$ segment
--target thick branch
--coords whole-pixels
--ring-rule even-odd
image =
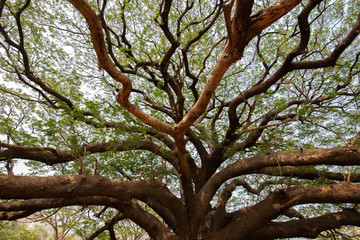
[[[233,219],[233,221],[220,231],[211,235],[208,239],[219,239],[220,237],[228,239],[248,239],[245,235],[251,234],[265,226],[271,219],[275,219],[284,211],[293,206],[301,204],[312,203],[360,203],[360,184],[344,182],[343,183],[321,186],[301,186],[284,189],[278,189],[262,201],[253,206],[246,208],[240,210]],[[239,238],[237,236],[245,236]],[[356,213],[358,218],[358,213]]]
[[[278,1],[266,8],[258,12],[251,16],[251,26],[250,28],[251,34],[248,36],[252,38],[257,35],[263,30],[279,19],[290,11],[298,5],[301,1],[302,0],[278,0]]]
[[[19,219],[30,216],[36,212],[36,210],[25,210],[23,211],[14,211],[6,212],[0,211],[0,220],[5,220],[10,221]]]
[[[312,9],[315,8],[320,1],[309,1],[308,3],[299,16],[299,20],[301,36],[300,42],[296,48],[288,54],[282,66],[268,79],[260,84],[255,85],[231,101],[229,108],[230,131],[235,131],[238,124],[236,112],[237,107],[248,99],[254,96],[265,92],[278,81],[288,73],[295,69],[306,69],[335,66],[334,65],[336,61],[347,47],[350,45],[359,33],[360,25],[359,18],[351,30],[341,43],[336,47],[331,55],[323,60],[304,62],[298,62],[292,63],[294,58],[305,51],[310,36],[309,25],[307,19]]]
[[[315,238],[323,231],[338,228],[345,225],[349,225],[360,226],[360,213],[354,210],[346,209],[340,212],[328,214],[321,216],[312,218],[308,218],[297,220],[293,220],[285,222],[272,222],[255,232],[252,236],[247,239],[251,240],[270,240],[280,238],[302,237]]]
[[[92,196],[88,197],[62,198],[38,199],[31,199],[22,201],[10,202],[0,202],[0,216],[8,219],[6,220],[14,220],[16,215],[16,219],[27,216],[37,211],[51,208],[55,208],[74,205],[81,205],[85,206],[92,205],[99,205],[112,207],[116,209],[120,212],[106,224],[105,229],[108,229],[117,222],[125,218],[132,220],[134,222],[146,230],[149,235],[156,239],[164,239],[172,235],[163,223],[157,218],[146,211],[137,204],[131,201],[120,201],[114,198],[101,196]],[[96,237],[96,232],[88,239],[93,239],[92,236]]]
[[[121,72],[118,69],[109,56],[107,50],[103,34],[101,18],[97,15],[95,11],[91,6],[86,0],[69,0],[73,5],[85,18],[88,24],[90,31],[91,35],[91,39],[98,59],[98,63],[99,67],[104,69],[114,80],[120,82],[123,87],[119,92],[116,99],[118,103],[127,109],[131,113],[144,123],[151,126],[160,131],[168,134],[173,135],[173,131],[172,127],[168,124],[161,121],[149,115],[144,112],[138,107],[130,103],[128,99],[130,94],[132,90],[132,84],[130,79]]]
[[[360,148],[338,148],[336,149],[315,149],[299,151],[286,152],[282,152],[258,155],[253,157],[242,160],[230,165],[212,176],[199,193],[199,195],[204,203],[208,203],[210,201],[217,190],[225,181],[234,177],[257,171],[267,167],[290,166],[303,166],[320,164],[327,165],[338,165],[342,166],[353,165],[360,165]]]
[[[303,179],[314,180],[320,178],[325,178],[329,180],[330,181],[345,181],[347,176],[342,173],[326,172],[317,171],[316,169],[308,168],[303,168],[281,167],[268,167],[270,168],[265,168],[259,171],[256,171],[256,173],[266,174],[272,176],[292,177],[294,178]],[[356,174],[352,174],[350,177],[349,181],[354,182],[360,182],[360,175]]]
[[[165,159],[175,167],[175,169],[179,170],[178,164],[176,159],[170,152],[165,149],[160,147],[150,140],[141,140],[137,141],[126,140],[118,142],[111,142],[95,143],[85,144],[75,150],[59,152],[52,148],[42,147],[29,147],[7,144],[0,141],[0,147],[9,148],[6,150],[0,150],[0,158],[9,158],[7,157],[25,159],[39,161],[44,163],[48,165],[53,165],[58,163],[62,163],[76,160],[81,156],[94,153],[100,153],[110,151],[146,150],[158,155]]]
[[[84,175],[70,176],[42,177],[27,177],[0,175],[0,199],[20,199],[43,198],[52,198],[56,197],[63,198],[71,198],[93,196],[101,196],[112,197],[123,201],[127,201],[133,198],[142,199],[152,198],[159,202],[168,208],[177,219],[182,219],[186,216],[185,211],[180,200],[176,197],[162,184],[155,180],[131,181],[127,181],[113,180],[98,176],[88,176]]]
[[[287,13],[297,5],[299,4],[299,0],[281,0],[260,12],[251,18],[252,25],[250,27],[251,31],[246,34],[246,41],[241,43],[236,49],[236,55],[228,41],[222,51],[201,93],[199,98],[192,108],[190,109],[188,113],[175,127],[175,132],[178,134],[184,134],[189,127],[206,111],[207,106],[214,92],[221,80],[223,76],[230,66],[238,60],[242,53],[248,42],[260,32]],[[238,36],[243,36],[244,34],[243,30],[246,25],[242,16],[243,12],[238,12],[235,18],[236,21],[232,30],[236,29],[236,33],[232,32],[233,35]],[[251,13],[252,1],[246,1],[246,11]],[[242,1],[238,1],[236,9],[240,11],[242,9],[241,4]]]
[[[234,16],[232,20],[232,25],[231,34],[229,34],[229,43],[231,48],[234,52],[236,58],[239,59],[241,58],[244,50],[249,41],[252,37],[249,36],[249,30],[251,19],[250,21],[250,16],[252,12],[252,8],[255,0],[236,0],[234,12]]]

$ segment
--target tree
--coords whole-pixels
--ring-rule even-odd
[[[4,221],[0,222],[0,238],[2,239],[17,240],[35,240],[46,239],[47,233],[36,227],[34,228],[30,228],[26,225],[23,223],[19,223],[15,221],[11,222]]]
[[[65,240],[76,239],[72,236],[76,235],[70,230],[74,230],[73,225],[75,224],[79,224],[80,220],[86,212],[81,210],[74,207],[66,207],[68,208],[55,209],[54,211],[50,210],[38,212],[27,219],[39,222],[41,222],[43,226],[48,226],[52,234],[52,239],[57,240]]]
[[[1,127],[0,158],[5,174],[0,175],[0,219],[11,220],[22,218],[42,210],[67,206],[95,206],[93,216],[108,216],[91,238],[107,230],[111,239],[116,239],[116,223],[127,218],[142,228],[154,239],[269,239],[299,237],[315,238],[322,232],[347,225],[360,226],[360,213],[357,206],[360,201],[359,95],[360,52],[358,36],[360,32],[359,1],[292,0],[264,1],[238,0],[190,1],[71,0],[67,2],[49,1],[18,1],[0,0],[1,62]],[[13,170],[20,161],[26,161],[30,169],[26,176],[15,176]]]

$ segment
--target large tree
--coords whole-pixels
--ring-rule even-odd
[[[111,239],[116,239],[115,223],[127,219],[142,227],[153,239],[273,239],[299,236],[313,238],[325,231],[347,225],[360,226],[360,183],[359,112],[360,96],[360,40],[360,3],[356,0],[297,0],[259,1],[247,0],[178,1],[102,0],[38,1],[0,0],[1,85],[0,156],[2,172],[0,176],[0,220],[15,220],[43,210],[68,206],[80,206],[93,209],[92,216],[107,216],[101,227],[88,238],[92,239],[107,230]],[[29,169],[20,176],[13,174],[20,162],[25,162]]]

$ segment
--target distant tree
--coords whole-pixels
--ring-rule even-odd
[[[300,237],[314,238],[346,225],[360,226],[360,178],[360,123],[360,40],[360,2],[356,0],[294,0],[260,1],[244,0],[180,1],[100,0],[36,1],[0,0],[0,117],[0,157],[2,174],[0,178],[0,220],[13,220],[23,218],[42,210],[70,206],[81,206],[88,209],[87,219],[74,225],[74,231],[85,231],[90,240],[105,232],[110,239],[117,239],[122,232],[120,221],[129,220],[141,227],[152,239],[244,239],[249,240]],[[20,160],[29,166],[23,176],[14,176]]]
[[[83,218],[86,213],[83,209],[74,207],[63,207],[65,208],[49,210],[38,212],[34,214],[27,219],[35,221],[41,222],[42,226],[47,227],[51,230],[53,240],[64,240],[75,239],[75,235],[74,226],[80,223],[79,219]]]
[[[46,239],[47,233],[43,231],[42,231],[38,228],[29,228],[26,224],[22,223],[19,223],[15,221],[10,222],[6,221],[2,221],[1,223],[0,221],[0,239],[13,240],[41,240]]]

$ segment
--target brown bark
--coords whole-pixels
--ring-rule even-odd
[[[241,57],[244,50],[249,41],[259,33],[291,10],[301,2],[299,0],[285,1],[279,1],[253,16],[245,18],[242,16],[250,15],[252,5],[251,1],[244,1],[244,3],[240,0],[236,2],[235,16],[232,23],[231,30],[228,37],[229,40],[222,51],[201,93],[199,98],[194,105],[189,111],[187,115],[175,126],[175,132],[179,134],[184,134],[189,127],[197,120],[206,109],[210,100],[224,75],[231,65],[237,61]],[[247,26],[252,22],[253,22],[251,26]],[[247,14],[244,15],[244,10]]]
[[[338,165],[342,166],[351,165],[356,165],[360,164],[360,150],[357,148],[352,148],[344,147],[346,148],[332,149],[318,149],[287,152],[278,152],[280,153],[273,152],[266,154],[259,155],[254,157],[242,160],[230,165],[224,169],[213,175],[211,179],[207,182],[199,193],[199,196],[203,202],[209,202],[219,187],[227,180],[234,177],[246,174],[269,167],[296,166],[302,166],[319,164],[328,165]]]
[[[350,179],[347,179],[347,176],[342,173],[332,172],[322,172],[315,169],[307,168],[282,167],[268,167],[270,168],[265,168],[259,171],[254,172],[256,173],[267,174],[273,176],[291,177],[295,178],[304,179],[315,180],[321,178],[323,178],[330,182],[338,181],[342,181],[359,182],[360,180],[360,175],[358,174],[354,174],[350,176]]]
[[[121,200],[126,201],[133,198],[143,199],[152,198],[158,201],[168,208],[175,216],[179,216],[184,210],[181,203],[165,186],[154,180],[134,181],[127,181],[113,180],[98,176],[88,176],[84,175],[72,176],[42,177],[30,177],[12,176],[0,175],[1,182],[0,185],[1,190],[0,197],[3,199],[7,199],[16,198],[20,199],[41,198],[53,198],[51,197],[67,198],[91,196],[103,196],[112,197]]]
[[[267,240],[280,238],[303,237],[312,238],[316,238],[323,231],[330,229],[335,229],[345,225],[349,225],[360,226],[360,215],[357,211],[350,209],[344,209],[343,211],[335,213],[328,214],[318,217],[301,219],[299,220],[293,220],[285,222],[280,223],[272,222],[255,232],[252,236],[247,239],[252,240]]]
[[[124,151],[128,151],[133,149],[140,150],[140,149],[149,151],[159,155],[170,163],[178,170],[179,168],[177,160],[170,152],[163,148],[157,145],[153,141],[147,140],[125,140],[118,142],[107,142],[83,144],[82,146],[77,148],[77,149],[59,152],[55,149],[51,148],[35,147],[28,147],[16,145],[8,144],[0,142],[0,147],[4,147],[8,149],[4,150],[0,150],[0,157],[4,158],[16,158],[33,160],[37,161],[42,162],[48,165],[51,165],[73,161],[75,161],[86,154],[99,153],[111,151],[119,152]]]
[[[119,104],[126,108],[126,109],[144,123],[149,125],[160,131],[168,134],[173,136],[173,128],[169,125],[149,115],[144,112],[139,108],[129,102],[128,98],[132,90],[132,85],[131,81],[128,77],[118,70],[113,62],[107,53],[107,49],[105,43],[102,25],[100,18],[95,11],[91,6],[86,0],[71,0],[71,2],[74,6],[85,18],[89,27],[91,35],[92,42],[98,58],[98,62],[99,68],[103,69],[116,81],[120,82],[123,86],[123,87],[119,92],[116,98]]]
[[[335,184],[327,186],[302,186],[285,189],[278,189],[263,200],[253,206],[238,211],[233,218],[232,222],[221,230],[215,233],[209,235],[208,239],[217,239],[221,238],[230,239],[246,239],[258,230],[265,226],[270,220],[275,218],[278,216],[284,211],[294,205],[317,202],[320,203],[332,203],[340,201],[343,202],[358,202],[360,199],[360,194],[354,193],[360,189],[359,184],[350,183],[346,183]],[[355,211],[356,221],[358,221],[359,213]],[[315,232],[319,230],[314,230]]]
[[[12,220],[28,216],[37,211],[53,208],[76,205],[101,205],[111,207],[116,209],[120,212],[101,229],[88,238],[93,239],[99,234],[122,219],[130,219],[143,228],[155,239],[165,239],[173,234],[154,216],[143,209],[137,204],[131,201],[122,201],[115,198],[100,196],[91,196],[89,197],[59,198],[32,199],[15,202],[0,202],[0,219]]]
[[[88,200],[79,201],[83,198],[94,196],[100,196],[109,197],[123,201],[127,201],[133,198],[146,200],[148,198],[154,199],[170,210],[179,224],[183,224],[183,232],[191,221],[196,228],[200,225],[209,202],[219,185],[230,178],[270,167],[297,166],[320,164],[335,164],[339,165],[360,164],[360,150],[354,147],[338,149],[320,149],[266,154],[243,160],[234,164],[215,174],[199,193],[197,198],[190,201],[186,204],[196,204],[197,208],[190,208],[192,219],[190,220],[179,200],[174,196],[162,185],[155,181],[126,181],[112,180],[101,177],[81,176],[33,177],[0,176],[1,199],[8,199],[55,198],[61,198],[74,199],[72,203],[88,204]],[[253,232],[278,215],[283,211],[294,205],[313,202],[357,202],[360,198],[355,194],[359,185],[352,183],[343,183],[323,187],[305,186],[283,190],[278,190],[263,201],[247,209],[241,210],[236,215],[238,220],[234,223],[230,223],[222,230],[210,236],[216,238],[228,232],[232,232],[234,228],[242,228],[241,232]],[[12,211],[17,214],[24,214],[23,210],[46,207],[45,201],[33,199],[20,202],[0,204],[0,210]],[[239,219],[247,219],[244,214],[254,220],[252,228]],[[270,212],[267,219],[263,213],[261,220],[254,216],[260,212]],[[220,205],[224,206],[229,197],[225,197]],[[66,204],[60,200],[53,200],[58,204]],[[91,203],[109,205],[110,201],[106,204],[96,201]],[[48,201],[49,206],[53,206],[54,202]],[[192,234],[197,234],[194,228]]]

